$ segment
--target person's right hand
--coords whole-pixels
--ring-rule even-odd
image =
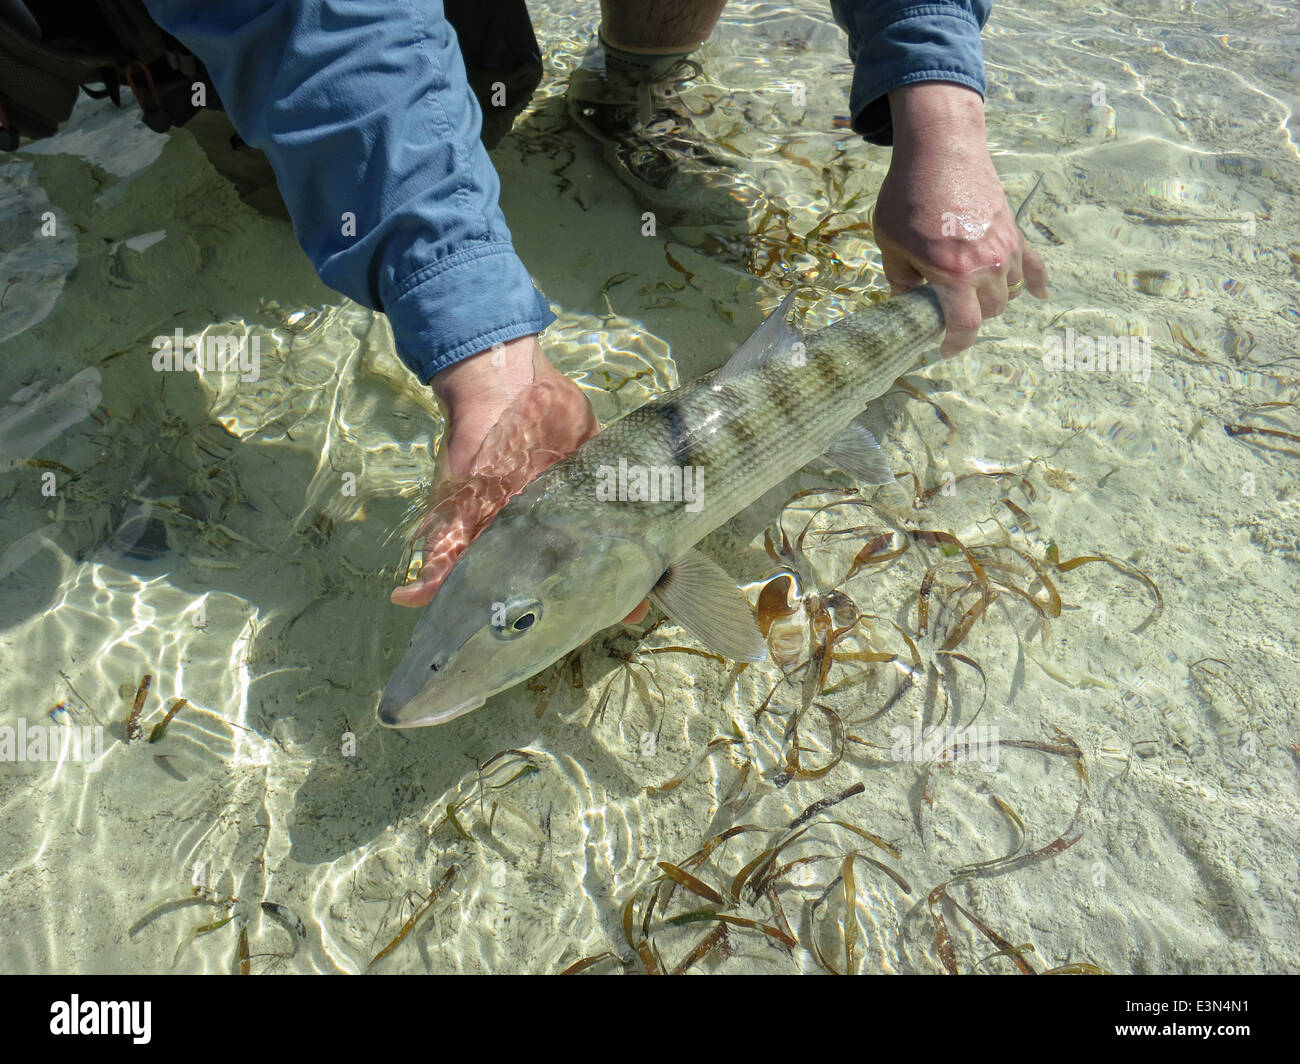
[[[579,387],[549,364],[534,334],[464,359],[433,377],[431,383],[446,413],[447,427],[438,455],[438,471],[432,491],[429,511],[415,534],[424,537],[422,567],[417,579],[392,591],[392,603],[416,608],[430,602],[464,550],[513,495],[600,430],[588,400]],[[644,603],[627,618],[632,624],[644,617],[648,605]]]
[[[422,568],[417,579],[391,592],[393,603],[417,608],[431,600],[460,555],[505,503],[545,470],[599,430],[587,398],[575,384],[550,366],[533,334],[472,356],[436,374],[430,382],[444,410],[447,426],[439,451],[429,510],[415,534],[424,537]]]

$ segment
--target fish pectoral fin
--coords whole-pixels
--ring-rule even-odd
[[[842,435],[833,442],[826,452],[827,460],[862,483],[875,486],[892,483],[895,479],[888,459],[872,433],[857,422],[852,422]]]
[[[705,646],[732,661],[756,662],[767,658],[766,646],[750,605],[733,580],[721,567],[700,552],[693,550],[667,568],[648,597],[674,621],[690,632]]]
[[[787,323],[786,318],[793,305],[795,293],[793,289],[756,330],[741,345],[722,368],[718,370],[712,381],[714,387],[730,380],[747,375],[783,357],[791,356],[801,336]]]

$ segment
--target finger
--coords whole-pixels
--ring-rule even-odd
[[[417,539],[422,535],[422,555],[419,575],[413,580],[392,590],[390,600],[393,604],[416,608],[427,604],[444,582],[460,556],[474,537],[484,515],[482,508],[472,505],[472,497],[461,492],[435,506],[421,524]]]
[[[976,286],[976,294],[984,321],[1001,315],[1006,309],[1009,298],[1008,285],[1006,276],[999,272],[981,278]]]
[[[959,286],[934,286],[944,314],[946,333],[941,349],[942,358],[950,358],[974,344],[982,319],[981,304],[974,286],[968,284]]]
[[[906,258],[893,252],[882,252],[882,270],[891,288],[891,294],[897,295],[924,282],[924,278],[912,265]]]
[[[1023,289],[1025,283],[1023,274],[1022,257],[1018,250],[1008,265],[1004,281],[1008,300],[1016,298]]]
[[[426,542],[420,572],[415,580],[393,589],[389,596],[392,604],[415,608],[419,608],[431,601],[451,571],[464,548],[464,543],[447,538],[436,542]]]
[[[1022,265],[1023,273],[1028,289],[1037,299],[1049,299],[1047,270],[1043,261],[1036,251],[1027,245],[1022,243]]]
[[[444,566],[429,566],[422,568],[420,576],[410,583],[394,588],[390,595],[390,601],[395,605],[416,608],[422,607],[432,600],[454,564],[454,560],[449,562]]]
[[[641,622],[649,612],[650,604],[648,599],[644,599],[634,610],[625,617],[621,623],[626,624],[636,624]]]

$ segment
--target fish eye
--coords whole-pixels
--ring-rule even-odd
[[[542,604],[534,599],[533,601],[511,603],[505,612],[502,624],[492,623],[492,633],[499,638],[509,640],[526,634],[542,616]]]

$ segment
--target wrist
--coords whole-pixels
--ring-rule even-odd
[[[909,85],[893,90],[888,94],[894,134],[895,151],[921,149],[940,144],[950,147],[955,139],[977,139],[983,144],[985,137],[984,102],[979,93],[966,86],[950,82],[933,81]]]
[[[470,356],[435,374],[429,382],[440,402],[448,409],[479,399],[508,398],[534,382],[537,375],[537,359],[545,360],[534,334],[501,343]]]

